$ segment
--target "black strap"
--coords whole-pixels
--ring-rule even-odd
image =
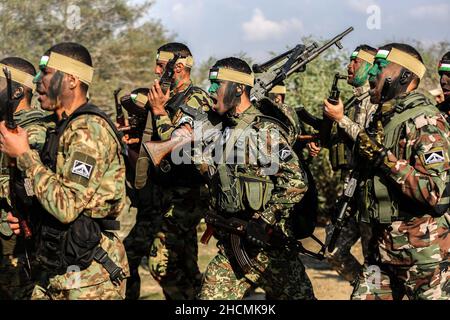
[[[46,140],[44,147],[41,154],[41,158],[44,164],[54,170],[56,165],[56,157],[59,145],[60,138],[67,127],[73,120],[82,115],[89,114],[96,115],[104,119],[109,125],[115,134],[120,144],[122,144],[122,133],[118,131],[116,127],[112,121],[104,111],[100,110],[97,106],[87,103],[80,107],[73,112],[70,116],[63,120],[58,123],[56,129],[50,128],[48,130]],[[127,149],[122,145],[121,148],[123,153]]]
[[[111,280],[114,285],[120,285],[121,281],[125,279],[127,277],[126,276],[122,269],[114,263],[107,253],[102,247],[98,246],[95,250],[96,250],[94,256],[94,260],[101,264],[107,271],[109,273],[110,277]]]
[[[109,231],[120,230],[120,221],[107,219],[95,219],[99,224],[102,230]]]

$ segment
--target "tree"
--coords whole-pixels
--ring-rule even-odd
[[[144,23],[140,22],[154,2],[147,0],[139,4],[124,0],[60,0],[46,1],[42,0],[32,1],[9,0],[0,2],[0,26],[2,30],[0,40],[3,45],[0,49],[1,56],[19,56],[27,59],[36,65],[41,55],[54,44],[65,41],[77,42],[86,46],[92,55],[95,71],[93,83],[90,89],[90,95],[93,102],[111,114],[113,109],[112,91],[121,85],[128,91],[139,86],[148,86],[154,77],[153,70],[156,49],[165,42],[170,41],[172,38],[158,21],[149,20]]]

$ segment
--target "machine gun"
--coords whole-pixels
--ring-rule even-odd
[[[253,65],[252,69],[254,73],[260,73],[255,80],[255,84],[251,91],[250,98],[252,102],[256,102],[261,101],[272,88],[279,84],[292,74],[295,72],[300,72],[304,71],[307,64],[315,59],[326,50],[335,45],[341,50],[343,47],[340,41],[347,35],[354,30],[352,26],[346,30],[333,38],[320,47],[315,41],[311,46],[307,46],[300,44],[280,55],[275,57],[264,63],[259,65]]]
[[[24,237],[27,240],[32,237],[32,232],[28,224],[28,219],[22,214],[28,211],[25,205],[20,205],[22,201],[18,200],[18,195],[17,193],[18,183],[17,179],[18,175],[16,160],[11,158],[9,161],[9,191],[11,211],[13,215],[19,220],[19,224]],[[10,70],[6,67],[3,68],[7,84],[7,106],[5,116],[5,123],[6,127],[9,131],[13,133],[17,133],[17,125],[14,119],[14,106],[12,92],[12,83],[11,74]]]
[[[356,169],[352,171],[350,179],[347,186],[338,202],[339,212],[333,227],[329,242],[326,244],[329,252],[331,252],[335,249],[336,243],[340,235],[343,228],[351,216],[347,215],[346,214],[349,205],[353,198],[356,188],[360,182],[359,177],[359,170]]]
[[[119,128],[124,127],[126,126],[124,113],[123,112],[122,106],[119,102],[118,95],[122,89],[121,88],[117,88],[113,93],[115,102],[116,112],[116,121],[119,125]]]
[[[339,206],[338,215],[334,224],[332,233],[326,244],[329,252],[331,252],[335,249],[336,243],[340,235],[343,228],[352,216],[346,214],[349,203],[352,201],[356,189],[363,179],[367,178],[368,171],[366,167],[367,163],[360,161],[358,166],[351,173],[349,182],[342,196],[337,202]],[[366,133],[370,136],[375,137],[377,134],[377,124],[381,119],[382,115],[381,110],[381,103],[375,113],[369,128],[366,129]],[[391,85],[391,79],[386,79],[381,95],[383,102]]]
[[[180,58],[180,54],[174,54],[174,57],[170,60],[166,64],[164,72],[159,81],[159,83],[164,94],[170,89],[173,82],[174,68],[178,59]]]
[[[195,122],[194,132],[198,128],[202,135],[202,143],[205,145],[212,143],[220,132],[220,130],[214,126],[220,125],[221,121],[220,116],[212,112],[205,112],[191,107],[187,105],[181,105],[180,108],[186,114],[193,118]],[[157,167],[163,164],[167,167],[167,163],[164,160],[171,152],[179,147],[191,142],[195,139],[194,134],[187,136],[175,136],[168,140],[162,141],[150,141],[144,143],[144,147],[152,161],[153,165]]]
[[[247,253],[242,241],[244,238],[260,247],[269,247],[284,246],[296,253],[308,255],[320,260],[324,259],[323,255],[315,253],[303,247],[303,245],[298,240],[289,237],[276,227],[268,225],[266,227],[267,234],[266,241],[262,240],[257,227],[256,229],[251,225],[259,222],[255,221],[248,222],[235,217],[225,218],[209,211],[205,218],[206,223],[211,226],[229,234],[233,252],[238,263],[245,273],[249,272],[254,265],[251,259]],[[202,237],[202,244],[209,240]],[[209,238],[211,233],[205,233]]]
[[[338,85],[339,80],[343,80],[349,77],[336,73],[332,84],[329,96],[327,99],[329,103],[335,105],[339,104],[340,92]],[[320,130],[320,139],[322,145],[328,146],[330,134],[333,123],[334,122],[323,114],[323,119],[321,123]]]
[[[116,106],[116,121],[119,125],[119,130],[128,135],[130,139],[141,139],[144,131],[147,119],[147,114],[151,114],[147,110],[147,95],[150,89],[144,88],[134,89],[130,94],[125,95],[118,99],[118,94],[121,89],[119,88],[113,92]],[[125,117],[123,112],[123,108],[128,112],[128,125],[126,125]]]

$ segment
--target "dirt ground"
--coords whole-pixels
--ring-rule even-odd
[[[353,289],[348,282],[344,280],[334,271],[328,266],[327,262],[307,257],[303,257],[303,261],[306,267],[307,273],[313,285],[316,298],[320,300],[348,300]],[[145,266],[148,263],[143,259],[139,272],[142,280],[141,291],[141,299],[147,300],[150,299],[164,299],[161,289],[157,283],[153,279]],[[199,243],[199,263],[200,271],[203,272],[210,261],[217,251],[214,241],[211,240],[208,246]],[[360,243],[358,242],[351,251],[361,263],[362,261],[362,255]],[[303,241],[304,247],[316,251],[320,248],[312,240]],[[315,235],[320,239],[324,239],[324,228],[316,228]],[[250,299],[264,299],[264,294],[258,290],[255,296]]]

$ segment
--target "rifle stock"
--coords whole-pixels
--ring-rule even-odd
[[[153,163],[156,167],[160,166],[163,159],[167,157],[172,151],[181,146],[191,142],[192,140],[192,136],[177,136],[168,140],[162,141],[149,141],[144,143],[144,147],[149,156]]]

